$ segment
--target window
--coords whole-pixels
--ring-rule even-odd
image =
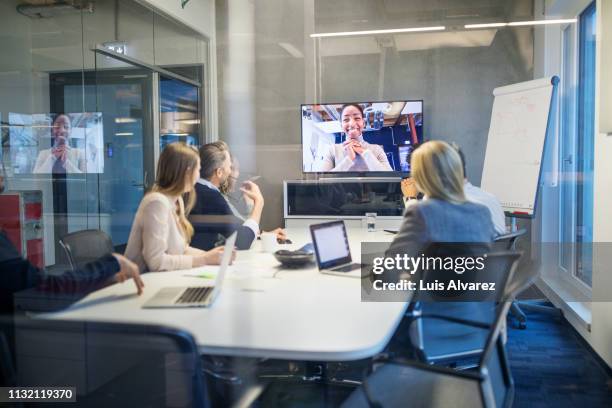
[[[561,270],[570,274],[584,284],[590,287],[592,283],[593,199],[593,174],[595,118],[596,12],[595,2],[580,14],[577,38],[574,25],[567,26],[561,31],[562,57],[561,77],[560,146],[559,152],[560,174],[560,184],[559,241],[561,242],[559,263]]]

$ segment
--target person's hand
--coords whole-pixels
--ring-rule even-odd
[[[357,154],[361,156],[363,156],[363,155],[366,150],[359,142],[354,142],[353,145],[353,151]]]
[[[354,148],[354,141],[349,139],[342,143],[347,156],[351,161],[355,161],[356,155]]]
[[[287,240],[287,235],[284,229],[280,228],[276,228],[276,229],[268,232],[270,232],[275,234],[278,242],[283,242]]]
[[[404,197],[417,197],[418,193],[414,179],[410,178],[406,178],[401,181],[401,190]]]
[[[255,204],[259,203],[263,204],[264,200],[263,196],[260,189],[258,185],[251,181],[245,181],[240,189],[240,191],[244,194],[245,198],[252,200]]]
[[[137,289],[137,294],[140,295],[143,293],[144,283],[141,278],[138,266],[133,262],[128,259],[122,255],[115,253],[113,255],[118,262],[120,266],[120,271],[115,274],[115,282],[122,283],[129,279],[133,279]]]
[[[195,256],[194,259],[194,266],[213,265],[218,265],[221,263],[224,251],[224,246],[220,246],[207,251],[203,255]],[[232,252],[232,256],[230,260],[230,265],[235,260],[236,256],[236,252],[234,249]]]

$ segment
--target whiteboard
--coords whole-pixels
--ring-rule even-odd
[[[495,195],[506,212],[530,216],[534,213],[544,146],[548,125],[553,89],[559,78],[555,77],[535,80],[497,88],[493,92],[494,100],[481,183],[481,188]]]

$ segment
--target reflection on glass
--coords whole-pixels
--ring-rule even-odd
[[[180,141],[187,143],[189,145],[195,145],[198,143],[200,126],[199,105],[199,91],[198,87],[186,83],[175,79],[160,77],[160,106],[161,110],[160,117],[160,151],[169,143]]]
[[[103,144],[102,113],[93,113],[43,114],[31,114],[9,113],[9,142],[11,166],[14,174],[21,174],[102,173],[104,168],[104,160],[102,152]]]

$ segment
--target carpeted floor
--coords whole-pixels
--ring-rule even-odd
[[[515,385],[514,407],[529,408],[552,407],[556,408],[569,407],[589,408],[594,407],[612,407],[612,378],[599,361],[598,362],[580,336],[566,320],[534,312],[527,312],[527,330],[519,330],[509,323],[507,350]]]

